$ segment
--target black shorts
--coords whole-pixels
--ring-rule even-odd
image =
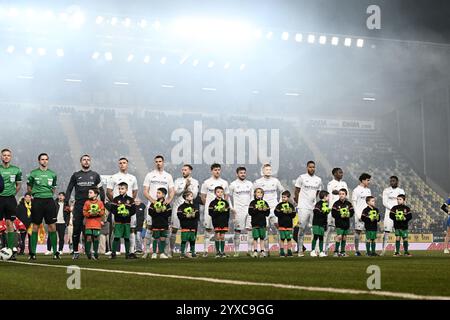
[[[17,204],[16,200],[14,196],[9,196],[11,197],[0,197],[0,220],[4,219],[7,220],[15,220],[17,205]]]
[[[36,198],[32,200],[31,216],[31,220],[33,224],[41,225],[43,218],[46,224],[52,224],[56,223],[57,219],[57,214],[55,201],[51,198],[42,199],[40,198]]]

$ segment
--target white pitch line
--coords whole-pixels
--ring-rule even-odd
[[[420,300],[450,300],[450,296],[431,296],[397,292],[383,291],[358,290],[354,289],[346,289],[326,287],[319,287],[303,286],[283,284],[250,282],[246,281],[224,279],[200,277],[196,277],[177,275],[160,274],[154,273],[127,271],[79,267],[81,270],[97,272],[134,275],[175,279],[181,279],[195,281],[234,285],[270,287],[282,289],[288,289],[313,292],[326,292],[324,293],[359,295],[370,295],[403,299]],[[59,268],[67,269],[70,266],[44,264],[13,261],[8,261],[8,263],[32,266]]]

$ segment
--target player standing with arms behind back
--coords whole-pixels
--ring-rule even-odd
[[[397,205],[397,197],[401,194],[405,194],[405,191],[399,187],[399,178],[393,175],[390,179],[390,187],[385,189],[382,196],[383,204],[385,208],[384,225],[384,234],[383,238],[382,251],[381,255],[384,255],[388,240],[389,234],[390,233],[394,232],[394,221],[390,217],[390,211],[393,207]]]
[[[312,226],[313,215],[313,211],[316,203],[316,199],[320,191],[323,187],[321,178],[315,175],[316,167],[314,160],[307,163],[307,173],[300,175],[295,184],[295,193],[294,200],[298,205],[299,221],[299,225],[298,246],[299,250],[298,257],[304,257],[303,246],[305,232],[307,227]]]
[[[1,151],[2,163],[0,166],[0,177],[2,178],[3,186],[0,192],[0,220],[5,219],[6,223],[8,248],[13,250],[15,236],[13,220],[15,220],[17,203],[15,196],[20,191],[22,179],[22,173],[20,168],[10,164],[13,155],[9,149],[4,149]],[[10,260],[16,260],[15,253],[14,253]]]
[[[282,186],[280,180],[272,176],[272,166],[269,164],[264,164],[262,170],[263,177],[255,181],[254,186],[254,190],[261,188],[264,192],[265,201],[269,204],[270,210],[270,214],[268,218],[267,228],[268,232],[266,232],[264,242],[265,252],[263,252],[266,256],[270,256],[269,239],[269,231],[273,231],[276,237],[278,233],[278,220],[275,214],[275,209],[279,202],[279,194],[285,191],[285,188]]]
[[[221,178],[221,164],[212,164],[211,167],[211,176],[209,179],[205,180],[201,187],[201,200],[204,205],[203,222],[205,230],[204,233],[204,257],[208,257],[208,251],[210,239],[213,229],[212,221],[208,211],[210,203],[216,198],[215,191],[216,187],[222,187],[224,191],[224,200],[228,200],[229,192],[229,187],[228,182]]]
[[[53,259],[60,259],[60,255],[57,249],[57,241],[56,226],[57,216],[56,205],[53,197],[57,182],[57,174],[48,168],[49,156],[45,153],[41,153],[38,157],[39,167],[31,172],[28,178],[28,190],[33,196],[31,212],[31,220],[33,224],[32,229],[30,252],[29,260],[36,260],[36,251],[38,239],[38,230],[43,218],[48,227],[48,236],[50,236],[53,253]]]
[[[367,207],[366,198],[372,196],[371,191],[369,188],[371,177],[368,173],[363,173],[359,178],[360,184],[353,190],[352,197],[352,202],[354,207],[355,213],[355,232],[354,236],[355,252],[355,256],[362,256],[359,250],[360,236],[365,229],[364,223],[361,219],[362,214],[363,210]]]
[[[334,179],[328,183],[327,188],[329,195],[329,205],[331,209],[335,202],[339,200],[339,190],[344,189],[349,191],[347,184],[343,179],[344,174],[342,168],[333,168],[332,173]],[[328,255],[329,247],[329,243],[334,233],[336,228],[334,219],[331,214],[328,214],[327,229],[325,233],[325,247],[324,252]]]
[[[252,242],[251,231],[251,222],[248,213],[249,204],[252,200],[253,190],[253,184],[245,178],[247,177],[246,167],[240,167],[236,169],[237,179],[230,184],[230,194],[231,200],[230,202],[232,215],[234,223],[234,248],[235,252],[234,256],[238,258],[239,254],[240,238],[242,231],[247,230],[248,244],[248,253],[251,254],[251,246]]]

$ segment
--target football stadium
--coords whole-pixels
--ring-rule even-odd
[[[439,0],[278,0],[224,0],[43,1],[7,0],[0,2],[0,270],[0,300],[131,300],[186,301],[171,308],[172,315],[208,315],[221,310],[190,309],[188,301],[369,300],[450,300],[450,197],[450,3]],[[223,313],[272,314],[269,305],[264,303]]]

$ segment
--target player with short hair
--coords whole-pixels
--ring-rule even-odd
[[[186,201],[178,207],[177,212],[178,218],[180,223],[181,231],[181,254],[180,258],[185,258],[187,257],[185,253],[186,248],[186,244],[189,242],[191,254],[191,258],[196,258],[196,252],[195,247],[197,232],[198,224],[200,216],[199,211],[195,207],[193,203],[194,197],[194,193],[191,191],[185,191],[183,194],[183,199]]]
[[[247,175],[247,171],[245,167],[238,167],[236,170],[237,179],[231,183],[229,188],[230,192],[230,203],[232,215],[234,223],[234,245],[235,257],[239,256],[240,238],[242,231],[247,230],[248,246],[248,252],[251,253],[251,247],[252,239],[250,235],[251,227],[250,219],[248,215],[248,209],[249,205],[252,200],[253,190],[253,183],[246,179]]]
[[[394,232],[394,221],[390,217],[390,211],[393,207],[397,205],[397,199],[398,195],[402,194],[406,194],[402,188],[399,188],[399,180],[397,176],[390,176],[390,187],[386,188],[382,193],[383,205],[385,207],[384,226],[384,233],[383,238],[382,251],[381,255],[384,255],[390,233]]]
[[[165,171],[165,158],[161,155],[157,155],[154,159],[154,170],[148,173],[145,178],[143,184],[144,188],[143,193],[144,197],[149,201],[148,206],[157,202],[157,191],[159,188],[163,188],[167,190],[167,196],[164,201],[164,205],[168,205],[172,203],[175,195],[175,187],[172,175]],[[167,246],[165,254],[166,256],[171,257],[169,246]],[[152,224],[151,217],[148,217],[147,223]]]
[[[324,251],[324,235],[326,231],[328,220],[329,222],[328,216],[331,210],[329,200],[330,195],[328,191],[323,190],[319,192],[319,197],[320,201],[317,202],[314,209],[314,213],[312,225],[313,225],[312,230],[313,238],[311,252],[311,257],[325,257],[328,255]],[[319,256],[316,251],[316,245],[318,240],[319,242]]]
[[[229,228],[228,229],[230,214],[230,206],[227,200],[224,199],[224,190],[222,186],[217,186],[214,191],[216,196],[214,200],[210,202],[208,209],[209,214],[211,217],[212,224],[214,228],[215,238],[216,258],[226,258],[225,249],[225,235]]]
[[[102,226],[102,219],[105,214],[105,207],[103,203],[99,198],[99,190],[96,188],[92,188],[88,190],[88,195],[89,199],[85,203],[83,207],[83,214],[85,218],[85,234],[86,238],[85,247],[85,252],[89,260],[98,260],[98,255],[99,239],[100,233]],[[93,248],[94,254],[92,257],[91,250],[91,246],[93,243]]]
[[[378,222],[380,221],[380,217],[379,210],[375,207],[376,203],[376,197],[370,196],[366,198],[367,207],[363,210],[361,218],[365,225],[366,235],[366,252],[367,256],[378,256],[376,252],[376,243],[378,227]]]
[[[148,211],[148,215],[151,217],[152,223],[153,249],[152,259],[158,259],[157,249],[158,250],[160,259],[166,259],[170,258],[165,254],[166,239],[168,234],[169,224],[169,218],[171,217],[172,211],[170,204],[166,203],[167,189],[163,188],[158,188],[156,196],[156,202],[152,203]]]
[[[111,260],[116,258],[117,251],[120,251],[120,241],[123,237],[125,246],[126,254],[125,259],[136,259],[135,254],[130,252],[130,236],[131,230],[130,226],[131,218],[136,212],[136,210],[133,198],[128,195],[129,190],[127,182],[120,182],[118,185],[118,189],[119,195],[113,198],[112,202],[107,203],[106,206],[108,210],[114,217],[114,240],[112,246]]]
[[[216,163],[211,165],[211,177],[203,182],[200,193],[201,193],[201,200],[204,206],[203,220],[204,230],[204,257],[208,257],[208,251],[210,239],[213,228],[211,217],[208,212],[210,203],[216,198],[215,192],[215,188],[219,186],[223,188],[224,192],[224,200],[228,200],[229,193],[229,185],[227,181],[221,178],[221,165]]]
[[[352,201],[355,211],[355,229],[354,238],[355,252],[355,256],[362,256],[359,250],[360,238],[361,233],[364,231],[364,223],[361,219],[362,211],[367,207],[366,198],[372,196],[371,191],[369,187],[371,180],[371,175],[367,173],[363,173],[359,178],[360,184],[353,190],[352,197]]]
[[[280,241],[280,257],[293,257],[291,243],[293,235],[292,233],[293,229],[293,220],[297,215],[295,207],[290,201],[291,193],[287,190],[282,193],[282,202],[279,203],[275,209],[275,215],[278,220],[278,226]]]
[[[450,232],[450,214],[448,208],[450,204],[450,197],[449,197],[446,203],[444,203],[441,207],[441,208],[448,216],[446,220],[446,234],[444,242],[444,254],[449,254],[449,250]]]
[[[264,252],[264,248],[262,242],[266,239],[267,235],[266,236],[267,219],[271,212],[269,204],[264,199],[264,190],[261,188],[256,188],[254,191],[254,199],[249,205],[249,215],[251,218],[252,231],[253,245],[253,257],[256,258],[258,257],[258,251],[257,249],[259,240],[260,254],[261,258],[267,257]]]
[[[84,228],[83,222],[84,222],[83,208],[85,203],[89,198],[88,193],[90,188],[98,188],[99,190],[100,200],[105,201],[105,194],[100,175],[96,172],[91,170],[91,157],[86,154],[80,157],[81,170],[72,174],[66,192],[65,206],[69,206],[68,205],[73,189],[75,189],[75,202],[72,214],[73,234],[72,233],[73,253],[73,259],[75,260],[79,258],[79,245],[81,234]]]
[[[346,189],[341,189],[339,192],[339,200],[335,202],[332,208],[332,215],[335,220],[337,237],[336,238],[334,257],[346,257],[346,238],[349,233],[350,225],[350,220],[354,215],[355,211],[351,202],[347,200],[348,193]],[[339,252],[339,247],[341,249]]]
[[[400,256],[400,242],[403,238],[404,255],[409,257],[413,256],[409,253],[408,246],[408,238],[409,234],[408,229],[408,224],[412,217],[411,209],[405,204],[406,200],[406,195],[399,195],[397,198],[398,205],[393,207],[390,212],[390,217],[394,222],[394,226],[396,238],[396,250],[394,254],[396,257]]]
[[[169,242],[169,252],[172,256],[175,245],[177,232],[180,228],[180,223],[178,215],[178,207],[186,202],[183,196],[186,191],[191,191],[194,200],[197,196],[199,191],[199,181],[192,177],[193,166],[186,164],[181,168],[182,177],[175,180],[174,184],[175,196],[173,203],[172,215],[171,222],[171,232]]]
[[[41,153],[38,157],[39,167],[31,171],[28,178],[27,185],[27,191],[32,193],[33,198],[31,212],[31,220],[33,224],[32,229],[31,242],[29,260],[36,260],[36,250],[38,238],[38,231],[43,219],[48,226],[48,236],[50,236],[53,253],[53,259],[58,260],[60,259],[60,255],[57,249],[57,242],[56,225],[57,217],[56,206],[53,195],[57,185],[57,177],[56,173],[48,168],[49,156],[45,153]]]
[[[1,158],[2,162],[0,166],[0,177],[2,183],[0,187],[0,220],[5,219],[6,225],[7,238],[8,248],[13,250],[15,237],[14,226],[13,222],[15,218],[16,214],[17,202],[15,197],[21,188],[22,180],[22,172],[20,168],[11,164],[12,157],[12,153],[10,149],[4,148],[6,149],[1,150]],[[14,251],[10,260],[16,260],[16,255]]]
[[[264,192],[265,201],[269,204],[270,210],[270,214],[267,220],[267,228],[266,237],[264,240],[265,250],[264,254],[270,255],[269,242],[269,232],[273,230],[275,238],[277,237],[278,231],[278,223],[277,218],[274,213],[275,209],[279,202],[279,195],[286,190],[281,183],[277,178],[273,176],[272,168],[271,164],[264,164],[262,168],[262,177],[255,181],[253,187],[254,189],[261,188]]]
[[[329,199],[328,203],[331,208],[335,202],[339,199],[339,190],[344,189],[349,190],[347,183],[343,179],[344,173],[341,168],[334,168],[332,171],[333,179],[329,182],[327,186],[327,190],[329,194]],[[334,219],[330,213],[328,216],[327,226],[324,238],[325,238],[324,244],[325,244],[324,252],[328,255],[329,248],[329,244],[336,229]]]
[[[307,170],[307,173],[300,175],[296,181],[295,186],[295,193],[294,200],[297,204],[299,216],[299,224],[298,247],[303,248],[303,242],[306,229],[312,225],[313,215],[313,211],[319,191],[323,188],[322,179],[315,174],[316,170],[316,165],[314,161],[308,161],[306,166]],[[298,257],[304,257],[303,249],[299,249]]]

